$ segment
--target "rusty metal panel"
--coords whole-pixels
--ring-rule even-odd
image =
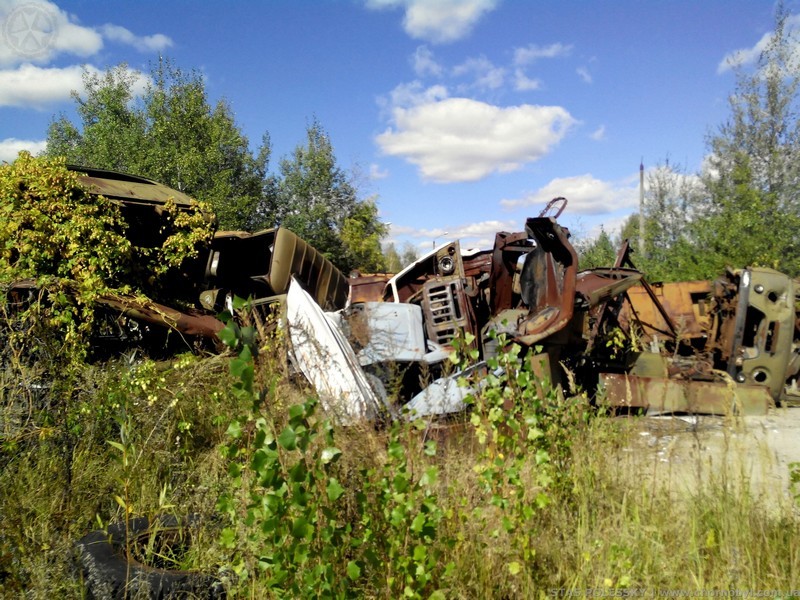
[[[154,181],[142,177],[105,170],[70,165],[69,169],[78,173],[78,179],[91,193],[101,195],[109,199],[121,201],[126,203],[150,205],[162,205],[171,198],[179,207],[190,207],[194,201],[191,197],[179,191]]]
[[[521,276],[521,293],[523,301],[530,309],[530,315],[520,326],[519,342],[530,346],[563,329],[571,320],[574,308],[578,257],[568,238],[568,231],[561,227],[551,218],[529,218],[526,222],[526,233],[536,241],[536,248],[527,254]]]
[[[619,408],[637,408],[656,412],[723,415],[735,414],[746,415],[764,415],[773,402],[768,390],[765,386],[737,385],[732,382],[686,380],[644,377],[612,373],[600,373],[601,401],[603,405]]]
[[[373,302],[378,302],[382,300],[384,291],[386,284],[393,276],[392,274],[369,274],[348,278],[350,289],[350,303]]]
[[[679,336],[684,339],[694,339],[707,335],[710,324],[712,285],[707,281],[688,281],[655,284],[651,285],[653,293],[674,324]],[[644,288],[635,287],[628,290],[629,305],[625,305],[620,314],[620,323],[627,324],[638,321],[649,324],[655,329],[667,329],[667,323]]]
[[[98,303],[113,309],[123,315],[161,327],[176,330],[188,335],[196,335],[204,337],[213,337],[224,328],[224,324],[213,316],[200,313],[196,311],[184,312],[150,301],[143,300],[130,296],[104,296],[99,299]]]

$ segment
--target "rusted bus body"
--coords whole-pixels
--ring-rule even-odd
[[[713,284],[709,281],[688,281],[651,284],[651,288],[659,304],[670,318],[679,338],[685,340],[698,340],[702,343],[708,335],[711,324],[711,317],[713,305]],[[627,291],[628,301],[620,314],[620,323],[629,328],[634,322],[638,325],[648,341],[661,334],[669,328],[669,324],[643,287],[633,287]]]
[[[223,325],[217,318],[232,296],[249,297],[254,305],[284,300],[287,304],[293,358],[309,380],[325,388],[326,402],[335,403],[337,394],[350,398],[343,414],[351,419],[395,410],[385,402],[399,370],[399,401],[420,415],[440,415],[465,410],[464,399],[471,391],[456,383],[457,374],[448,374],[447,359],[459,336],[467,333],[477,357],[465,370],[475,376],[486,371],[486,360],[501,351],[501,340],[521,344],[526,353],[546,355],[551,382],[564,382],[567,370],[581,387],[612,407],[718,413],[726,407],[746,412],[761,411],[766,402],[800,394],[796,381],[800,365],[797,317],[798,284],[774,270],[750,268],[731,272],[717,282],[686,282],[650,285],[632,263],[628,246],[624,243],[613,266],[581,271],[567,230],[556,221],[567,201],[559,197],[537,217],[526,220],[523,232],[497,232],[492,249],[464,252],[457,240],[442,245],[397,273],[346,277],[305,240],[282,228],[254,232],[216,232],[195,261],[188,261],[157,303],[129,297],[104,298],[99,301],[120,327],[119,340],[136,340],[126,323],[175,331],[186,337],[214,338]],[[142,178],[93,170],[81,176],[93,191],[121,204],[133,243],[159,245],[166,232],[160,227],[166,203],[171,199],[180,210],[192,210],[192,200],[178,192]],[[30,297],[31,288],[21,284],[17,295]],[[337,375],[325,366],[343,364]]]

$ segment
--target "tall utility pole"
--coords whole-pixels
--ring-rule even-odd
[[[644,175],[643,158],[640,164],[639,200],[639,241],[638,248],[640,256],[644,258],[645,248],[645,228],[644,205]]]

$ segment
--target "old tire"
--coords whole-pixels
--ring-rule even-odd
[[[147,517],[131,518],[126,529],[125,522],[109,525],[106,530],[93,531],[77,542],[80,565],[89,597],[98,600],[130,600],[203,599],[214,600],[224,598],[226,594],[221,583],[210,575],[192,571],[171,570],[144,565],[132,558],[128,560],[125,554],[126,540],[147,538],[151,531],[177,531],[184,527],[191,527],[195,519],[188,519],[182,522],[171,516],[165,516],[155,520],[153,528]]]

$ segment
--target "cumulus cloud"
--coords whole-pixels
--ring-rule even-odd
[[[600,141],[605,139],[606,131],[605,125],[601,125],[595,130],[590,134],[590,138],[596,141]]]
[[[468,248],[491,248],[494,242],[495,234],[500,231],[520,231],[522,227],[521,221],[513,220],[506,221],[496,220],[489,220],[475,223],[455,224],[450,226],[424,229],[402,226],[392,227],[392,233],[423,241],[418,244],[421,254],[430,251],[434,242],[439,245],[447,241],[460,240],[463,249]]]
[[[384,154],[402,157],[418,167],[423,178],[437,182],[454,182],[475,181],[497,172],[510,172],[543,157],[561,140],[576,120],[562,107],[527,105],[500,107],[466,98],[446,98],[409,107],[395,107],[392,114],[393,126],[375,138]]]
[[[26,64],[14,70],[0,70],[0,107],[4,106],[31,107],[44,110],[48,105],[70,99],[70,93],[74,90],[79,92],[83,90],[83,81],[82,76],[85,69],[92,74],[100,74],[99,70],[91,66],[82,67],[77,65],[63,68],[47,68]],[[143,90],[148,76],[134,70],[130,70],[136,80],[134,91],[139,93]]]
[[[32,0],[0,0],[0,66],[9,66],[29,62],[41,63],[49,61],[59,54],[66,53],[84,57],[91,56],[100,50],[103,44],[101,35],[96,30],[78,25],[69,15],[50,2]]]
[[[387,97],[382,97],[378,98],[378,103],[382,108],[387,110],[391,113],[396,107],[411,107],[435,102],[447,98],[449,93],[446,87],[442,85],[435,85],[426,88],[421,81],[415,81],[407,83],[400,84],[393,89]]]
[[[7,138],[0,141],[0,163],[5,162],[13,162],[17,157],[19,152],[25,150],[35,155],[45,150],[46,144],[46,140],[24,140],[13,138]]]
[[[514,64],[517,66],[526,66],[531,64],[542,58],[552,58],[570,55],[573,46],[560,43],[554,43],[547,46],[540,46],[536,44],[531,44],[526,47],[520,48],[516,48],[514,52]]]
[[[721,74],[738,67],[755,63],[761,54],[771,42],[774,36],[774,32],[768,32],[762,36],[754,46],[733,51],[725,55],[717,67],[717,73]],[[786,29],[790,32],[797,29],[800,24],[800,15],[792,15],[787,18],[785,25]],[[800,49],[795,39],[794,57],[796,61],[800,58]]]
[[[29,63],[44,65],[63,53],[84,58],[93,56],[104,47],[104,39],[130,45],[141,52],[160,50],[172,45],[172,39],[162,34],[137,36],[123,27],[111,24],[96,28],[81,25],[76,18],[60,8],[54,3],[42,0],[0,0],[0,68]]]
[[[591,75],[586,67],[579,67],[576,72],[583,82],[588,84],[592,83],[593,80]]]
[[[378,164],[372,163],[369,167],[369,176],[370,180],[379,180],[388,177],[389,171],[381,168]]]
[[[366,5],[373,9],[387,9],[402,8],[405,12],[403,23],[404,29],[411,37],[435,43],[446,43],[458,40],[469,34],[476,23],[486,14],[496,7],[498,0],[367,0]]]
[[[437,77],[441,76],[443,72],[443,67],[434,59],[432,51],[428,47],[423,45],[417,48],[411,58],[412,66],[415,73],[418,77],[432,76]]]
[[[611,182],[599,180],[589,174],[576,176],[554,179],[538,190],[520,199],[506,199],[501,201],[501,205],[505,208],[510,209],[532,206],[539,206],[544,207],[551,199],[561,196],[568,198],[570,214],[594,215],[607,213],[618,210],[638,206],[638,177],[633,177],[627,180],[619,182]]]
[[[474,79],[470,86],[482,90],[494,90],[500,88],[504,82],[506,72],[504,68],[497,67],[484,56],[474,58],[470,58],[454,68],[452,73],[456,77],[462,77],[466,75],[472,75]]]
[[[173,41],[168,36],[161,34],[157,34],[145,36],[137,36],[127,29],[117,25],[105,24],[100,29],[105,39],[131,46],[141,52],[148,52],[161,51],[173,45]]]
[[[539,89],[541,86],[541,81],[537,79],[529,78],[522,69],[517,68],[515,71],[515,90],[520,91],[530,91]]]

